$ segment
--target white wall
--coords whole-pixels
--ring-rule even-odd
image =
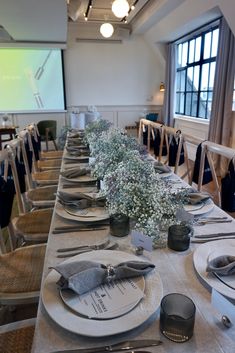
[[[75,25],[69,26],[69,36],[68,47],[65,53],[65,68],[67,99],[68,106],[87,105],[131,105],[162,104],[163,97],[159,91],[159,86],[164,77],[163,65],[159,61],[154,53],[142,37],[134,37],[128,40],[124,40],[122,44],[98,43],[77,43],[75,40],[77,34]]]

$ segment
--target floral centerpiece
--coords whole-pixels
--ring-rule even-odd
[[[93,167],[93,175],[101,179],[109,172],[115,170],[119,163],[122,162],[127,163],[129,158],[128,154],[130,151],[134,151],[138,154],[139,158],[147,153],[146,148],[138,143],[135,138],[127,136],[122,130],[118,129],[111,129],[107,131],[102,133],[97,139],[92,141],[90,145],[91,155],[95,157],[95,163]]]
[[[112,124],[108,121],[103,119],[97,119],[87,125],[84,131],[84,142],[88,144],[94,143],[100,135],[104,132],[109,130]]]
[[[180,197],[176,198],[170,191],[166,184],[155,172],[152,163],[141,159],[136,151],[129,151],[126,156],[127,158],[118,164],[115,169],[111,170],[105,174],[104,181],[104,188],[103,192],[107,199],[107,204],[111,214],[120,213],[129,216],[134,222],[134,228],[151,237],[155,246],[161,246],[165,245],[166,237],[166,233],[161,232],[161,229],[172,224],[175,220],[176,210],[181,207],[183,201]]]

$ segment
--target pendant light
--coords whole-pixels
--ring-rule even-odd
[[[107,23],[103,23],[100,27],[100,33],[101,33],[103,37],[107,38],[111,37],[114,31],[114,29],[112,25],[113,24]]]
[[[129,4],[127,0],[115,0],[112,5],[112,10],[115,16],[119,18],[122,18],[128,15],[129,8]]]

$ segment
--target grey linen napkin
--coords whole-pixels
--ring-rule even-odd
[[[235,274],[235,256],[225,255],[221,255],[212,260],[208,262],[206,271],[209,272],[214,272],[220,275],[224,275],[223,276]]]
[[[171,168],[170,167],[159,162],[155,162],[154,164],[154,168],[156,173],[161,174],[171,172]]]
[[[68,193],[61,191],[60,190],[57,194],[59,200],[61,204],[65,205],[69,205],[74,202],[78,208],[83,209],[89,207],[95,207],[99,206],[100,207],[104,207],[106,202],[106,200],[104,196],[99,196],[98,194],[94,193],[73,193],[75,194]]]
[[[90,170],[86,168],[72,168],[67,170],[66,170],[62,172],[59,173],[62,175],[62,176],[70,179],[71,178],[75,178],[81,176],[83,176],[91,172],[90,171]]]
[[[98,286],[105,283],[108,283],[113,280],[126,278],[135,277],[147,274],[155,268],[155,265],[147,262],[135,261],[131,261],[123,262],[115,266],[110,265],[106,265],[90,261],[74,261],[76,262],[64,263],[60,264],[53,268],[60,273],[61,277],[57,283],[62,289],[71,289],[75,292],[80,295],[85,293]]]
[[[193,193],[189,193],[188,197],[189,197],[188,203],[194,205],[201,202],[208,200],[210,197],[211,196],[207,193],[195,192],[191,192]]]

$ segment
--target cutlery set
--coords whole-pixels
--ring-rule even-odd
[[[57,258],[63,258],[70,257],[81,254],[85,252],[88,252],[98,250],[111,250],[119,248],[117,243],[110,243],[110,240],[107,240],[107,241],[101,244],[97,244],[80,246],[73,247],[67,248],[61,248],[57,249],[57,254],[58,252]]]
[[[106,346],[76,349],[63,350],[52,352],[55,353],[95,353],[114,352],[118,352],[116,351],[131,353],[152,353],[144,350],[140,351],[136,351],[132,349],[135,349],[149,347],[158,346],[162,344],[162,341],[158,340],[144,339],[142,340],[138,340],[126,341],[111,345],[106,345]]]
[[[203,217],[199,218],[194,218],[193,225],[196,226],[202,226],[207,224],[224,223],[231,223],[232,221],[232,219],[228,219],[227,217]]]

